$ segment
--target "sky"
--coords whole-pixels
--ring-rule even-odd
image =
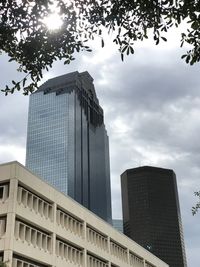
[[[76,55],[76,60],[69,65],[64,65],[60,62],[56,62],[51,70],[45,73],[42,81],[73,71],[88,71],[94,79],[94,83],[100,103],[104,110],[105,124],[109,135],[112,194],[113,218],[121,218],[120,174],[129,168],[147,165],[173,169],[176,173],[184,232],[188,267],[198,266],[200,261],[200,211],[196,216],[192,216],[191,209],[198,200],[194,195],[194,191],[200,190],[200,144],[199,140],[200,126],[200,65],[189,66],[180,58],[184,51],[177,42],[177,33],[173,31],[168,37],[169,41],[158,46],[153,45],[150,41],[136,44],[135,54],[125,58],[122,63],[117,49],[110,40],[106,40],[106,46],[102,49],[100,39],[91,44],[93,49],[93,53],[81,53]],[[1,91],[0,96],[0,163],[17,160],[23,164],[25,163],[25,154],[28,106],[28,97],[18,93],[6,96]],[[16,71],[17,66],[14,62],[8,63],[8,59],[4,54],[0,59],[0,88],[4,88],[6,84],[10,84],[13,79],[20,80],[21,74]]]

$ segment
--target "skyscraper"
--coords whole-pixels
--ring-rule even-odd
[[[64,193],[68,195],[92,211],[105,220],[111,223],[111,203],[110,180],[109,153],[108,137],[105,128],[103,111],[99,104],[95,91],[93,83],[93,79],[88,72],[73,72],[68,74],[51,79],[46,82],[34,93],[30,97],[28,121],[26,162],[26,166],[35,173]]]
[[[126,170],[121,176],[122,194],[123,222],[124,220],[124,233],[138,243],[147,249],[172,267],[187,267],[184,244],[178,195],[176,180],[176,176],[173,170],[146,166],[143,167],[135,168]]]
[[[124,233],[123,232],[123,220],[119,219],[113,219],[112,222],[114,228],[120,232]]]

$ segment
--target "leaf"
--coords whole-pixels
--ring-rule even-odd
[[[129,45],[127,48],[126,54],[129,55],[130,49]]]
[[[68,59],[69,60],[65,60],[64,62],[65,66],[66,64],[70,64],[70,60]]]
[[[103,37],[101,40],[101,45],[103,49],[104,46],[104,42]]]
[[[125,44],[121,51],[123,54],[125,52],[128,47],[127,43],[126,46]]]
[[[181,56],[181,59],[185,58],[187,55],[188,54],[185,54]]]
[[[7,61],[10,62],[15,60],[15,58],[11,58]]]
[[[168,40],[166,38],[161,36],[162,40],[166,42]]]
[[[17,83],[16,85],[16,89],[19,91],[21,89],[20,84],[21,83]]]
[[[23,80],[23,87],[24,87],[27,79],[26,76]]]
[[[186,63],[189,63],[190,59],[190,55],[187,55],[186,58]]]
[[[157,38],[156,43],[157,46],[159,43],[159,38]]]
[[[134,50],[132,46],[130,46],[130,50],[131,54],[134,54]]]
[[[183,1],[183,5],[179,5],[179,1],[168,0],[160,1],[112,1],[108,0],[98,1],[93,0],[83,1],[68,1],[58,0],[58,6],[63,17],[63,27],[57,31],[48,30],[46,26],[41,21],[49,12],[49,4],[54,0],[44,0],[16,1],[4,0],[1,5],[1,24],[0,53],[3,52],[7,54],[9,58],[9,62],[14,61],[19,64],[18,72],[19,71],[29,74],[33,82],[40,81],[44,70],[48,70],[57,59],[64,61],[64,64],[68,64],[73,60],[65,55],[73,55],[77,52],[85,51],[92,52],[90,48],[84,45],[84,43],[96,37],[101,39],[101,47],[104,48],[104,41],[102,37],[105,28],[113,37],[113,42],[118,45],[122,61],[124,60],[123,53],[129,55],[134,53],[133,44],[138,40],[143,41],[144,38],[152,37],[152,32],[156,45],[158,45],[161,32],[167,32],[173,26],[178,26],[184,19],[187,23],[187,36],[182,33],[181,46],[186,42],[191,46],[192,54],[183,57],[187,63],[193,64],[200,61],[199,37],[200,27],[200,19],[199,8],[198,1]],[[26,92],[33,90],[35,85],[27,86]],[[19,84],[24,87],[26,83],[22,80]],[[161,37],[163,41],[167,41],[166,37]],[[32,4],[28,5],[29,1]],[[5,92],[10,92],[9,89]]]
[[[194,21],[191,25],[191,26],[194,30],[198,30],[199,29],[199,25],[198,21]]]

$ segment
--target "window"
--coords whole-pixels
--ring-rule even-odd
[[[98,266],[104,267],[108,267],[109,265],[107,261],[99,258],[90,254],[87,254],[87,266],[90,267],[100,267]]]
[[[9,187],[9,183],[4,183],[0,184],[0,199],[1,201],[5,201],[8,197]]]
[[[6,230],[6,217],[0,217],[0,238],[5,234]]]
[[[40,264],[40,263],[33,261],[30,260],[23,257],[17,256],[19,255],[14,255],[13,258],[13,265],[11,266],[16,267],[51,267],[49,266]]]
[[[101,248],[105,250],[109,249],[108,248],[108,241],[107,236],[106,236],[93,228],[87,225],[87,237],[88,241]]]
[[[0,199],[4,199],[3,198],[4,187],[2,186],[0,186]]]
[[[0,252],[0,262],[4,261],[3,260],[3,252]]]
[[[57,239],[56,242],[56,254],[62,258],[64,257],[67,261],[72,262],[77,265],[79,266],[83,264],[83,249],[81,248],[76,247],[73,245],[64,241]]]

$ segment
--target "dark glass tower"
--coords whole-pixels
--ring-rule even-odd
[[[111,223],[111,203],[110,180],[109,153],[108,137],[105,129],[103,111],[99,104],[95,91],[93,83],[93,79],[88,72],[79,73],[75,72],[51,79],[46,82],[34,93],[30,97],[28,123],[26,160],[26,166],[35,173],[64,193],[68,195],[92,211],[105,220]]]
[[[124,224],[124,233],[138,243],[164,261],[169,264],[170,267],[187,267],[184,244],[178,195],[177,189],[176,178],[174,170],[152,167],[145,166],[127,170],[121,175],[122,197],[123,218]]]

